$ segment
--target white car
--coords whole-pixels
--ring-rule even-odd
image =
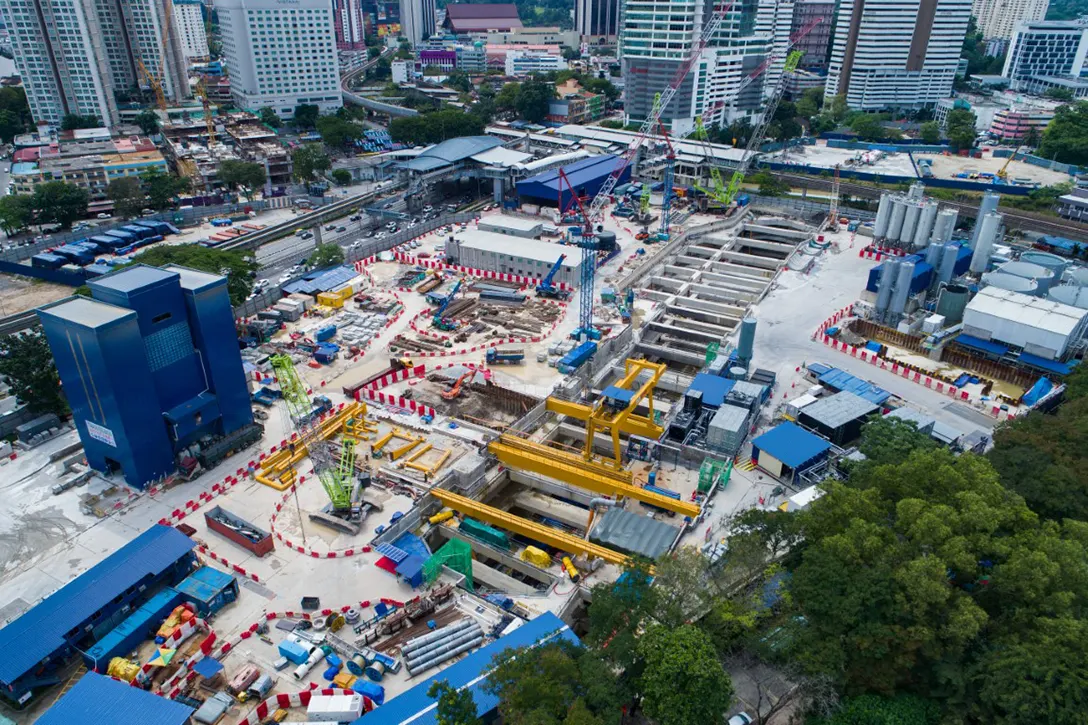
[[[743,711],[729,718],[727,725],[752,725],[754,719],[748,714]]]
[[[97,215],[98,220],[99,219],[108,219],[112,218],[112,215],[108,213],[102,212]]]
[[[355,249],[359,247],[360,246],[360,242],[355,242],[348,246],[349,249]]]
[[[281,284],[288,282],[291,278],[291,274],[285,273],[279,277],[278,282]]]
[[[382,231],[383,232],[378,232],[375,236],[375,238],[380,239],[382,239],[386,237],[386,232]]]

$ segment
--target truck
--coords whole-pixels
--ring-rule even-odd
[[[520,364],[524,362],[525,356],[525,351],[523,348],[507,347],[499,347],[497,348],[489,348],[486,352],[486,362],[489,364]]]
[[[597,350],[597,343],[593,341],[585,341],[577,346],[561,358],[556,367],[561,373],[568,374],[576,370],[593,356]]]

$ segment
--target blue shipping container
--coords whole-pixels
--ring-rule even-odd
[[[336,325],[330,325],[320,329],[315,334],[315,340],[318,342],[324,342],[334,337],[337,331]]]
[[[67,258],[51,253],[42,253],[31,257],[31,267],[53,269],[58,269],[68,263]]]
[[[131,224],[122,227],[122,230],[130,233],[134,235],[139,239],[143,239],[154,234],[154,231],[145,227],[139,225]]]
[[[137,241],[137,237],[131,233],[116,229],[104,232],[104,236],[114,237],[130,244]]]
[[[91,237],[90,240],[102,246],[112,250],[123,244],[123,240],[118,237],[103,235],[96,235],[98,236]]]
[[[84,658],[89,668],[96,668],[103,673],[113,657],[124,656],[136,649],[141,642],[151,638],[164,619],[181,601],[181,595],[176,589],[167,587],[160,591],[94,645],[86,650]]]
[[[234,576],[210,567],[201,567],[175,587],[186,602],[192,603],[201,617],[210,616],[237,599],[239,589],[237,580]]]

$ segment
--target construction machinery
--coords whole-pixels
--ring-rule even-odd
[[[657,236],[658,241],[667,242],[670,237],[671,213],[676,154],[668,133],[663,124],[659,122],[659,126],[667,147],[663,181],[664,181],[662,203],[661,223],[659,232]]]
[[[1017,154],[1021,152],[1026,146],[1019,146],[1007,159],[1006,161],[999,170],[996,175],[1003,180],[1007,178],[1008,173],[1008,169],[1011,163],[1015,158]]]
[[[215,125],[211,110],[211,105],[209,100],[206,86],[202,78],[196,85],[195,92],[201,99],[208,138],[209,147],[216,142],[216,136]]]
[[[444,319],[443,315],[445,311],[454,299],[462,284],[462,280],[459,279],[436,311],[432,321],[433,326],[444,331],[454,331],[458,329],[458,325],[456,321]]]
[[[572,338],[579,340],[595,340],[600,338],[600,332],[594,328],[592,322],[595,278],[598,261],[597,251],[602,251],[598,232],[604,230],[584,221],[585,226],[577,242],[582,251],[580,275],[579,304],[579,326],[572,334]],[[583,206],[580,197],[561,167],[559,171],[559,197],[561,203],[564,184],[570,192],[572,199],[572,206],[577,205],[581,220],[587,220],[591,218]],[[560,207],[561,218],[565,211]]]
[[[839,228],[839,219],[838,215],[840,196],[840,165],[836,164],[834,168],[833,180],[828,217],[825,223],[829,231],[837,232]]]
[[[441,397],[446,400],[453,400],[459,398],[461,394],[463,385],[469,381],[477,372],[471,369],[459,376],[449,390],[441,392]]]
[[[553,282],[555,276],[561,268],[562,264],[567,259],[565,254],[559,257],[547,274],[536,288],[536,295],[551,298],[562,299],[566,300],[569,294],[566,290],[560,290]]]
[[[314,470],[331,502],[321,511],[309,513],[311,520],[356,535],[371,506],[362,501],[362,489],[369,484],[369,473],[364,473],[356,484],[356,440],[348,436],[341,441],[338,461],[333,446],[322,432],[322,416],[314,414],[314,406],[306,387],[298,375],[293,362],[288,355],[272,355],[270,362],[278,380],[288,413],[298,436],[289,446],[292,450],[299,445],[305,446]]]

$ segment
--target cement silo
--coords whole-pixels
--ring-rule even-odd
[[[970,265],[970,271],[974,274],[980,274],[986,271],[993,252],[993,247],[997,240],[1003,220],[1003,216],[995,211],[982,216],[976,230],[978,234],[973,249],[974,249]]]
[[[1088,309],[1088,287],[1075,285],[1059,285],[1050,289],[1047,296],[1050,300],[1082,309]]]
[[[982,275],[981,280],[982,286],[992,286],[997,288],[1032,296],[1037,296],[1039,293],[1038,285],[1035,280],[1004,273],[1000,272],[990,272]]]
[[[946,209],[940,209],[937,215],[932,236],[932,244],[943,244],[950,241],[957,221],[958,215],[957,210],[945,208]]]
[[[756,320],[750,317],[746,317],[741,321],[737,353],[738,359],[744,363],[751,362],[753,356],[756,327]]]
[[[971,249],[974,249],[978,240],[980,229],[980,223],[988,213],[996,211],[1000,200],[1000,195],[992,192],[985,192],[982,198],[970,242]]]
[[[1027,262],[1051,269],[1054,273],[1055,279],[1060,279],[1068,268],[1070,268],[1071,261],[1050,253],[1034,250],[1029,250],[1024,252],[1020,256],[1020,261]]]
[[[936,314],[944,316],[946,325],[953,325],[962,321],[964,312],[970,297],[968,288],[964,285],[953,283],[943,287],[938,298],[936,309]]]
[[[890,219],[892,207],[891,201],[892,195],[886,192],[881,195],[874,225],[874,239],[878,240],[883,239],[886,235]]]
[[[907,196],[907,198],[917,201],[921,201],[924,197],[925,186],[919,182],[914,182],[910,187]]]
[[[899,236],[902,229],[904,217],[906,212],[906,203],[899,197],[891,197],[890,202],[891,210],[889,224],[886,234],[887,239],[894,241],[899,239]]]
[[[889,306],[898,271],[899,261],[895,259],[886,259],[881,266],[881,274],[878,282],[876,306],[877,316],[883,317]]]
[[[938,282],[947,284],[952,279],[959,251],[959,246],[952,243],[944,244],[939,270],[938,268]]]
[[[897,274],[896,281],[890,304],[889,312],[896,316],[902,315],[905,310],[907,301],[910,295],[910,290],[915,268],[914,262],[908,261],[903,261],[900,264]]]
[[[914,236],[921,213],[921,208],[919,204],[912,200],[904,200],[905,212],[903,224],[900,232],[899,239],[900,243],[905,244],[909,244],[913,243]]]
[[[932,202],[927,202],[922,208],[921,215],[915,231],[913,242],[915,248],[920,249],[927,246],[932,235],[938,209],[936,203]]]
[[[1006,263],[995,271],[1033,281],[1037,284],[1039,295],[1045,294],[1054,283],[1054,271],[1041,266],[1022,261]]]
[[[931,265],[935,272],[939,269],[943,251],[943,245],[934,243],[926,247],[925,258],[925,262]]]
[[[1078,286],[1088,286],[1088,268],[1082,267],[1073,267],[1065,271],[1062,278],[1065,283]]]

